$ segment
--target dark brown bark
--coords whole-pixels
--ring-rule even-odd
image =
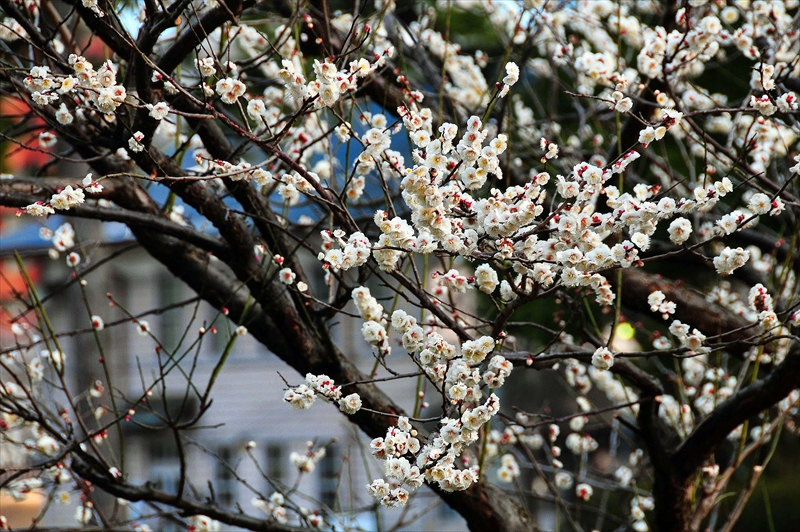
[[[672,317],[697,328],[707,336],[719,336],[715,341],[722,342],[733,342],[750,340],[756,332],[749,322],[725,308],[709,302],[681,280],[673,280],[638,269],[630,268],[623,270],[623,303],[625,307],[647,314],[652,314],[647,299],[652,292],[658,290],[662,291],[667,299],[676,303],[675,313]],[[748,348],[745,346],[731,346],[735,351],[742,352]]]
[[[695,497],[700,496],[694,492],[695,479],[701,468],[717,448],[736,427],[782,400],[793,390],[800,387],[800,345],[796,344],[782,364],[775,368],[768,376],[749,385],[720,405],[707,417],[703,420],[678,448],[670,452],[667,464],[663,471],[655,476],[654,495],[656,502],[656,522],[659,531],[691,531]]]
[[[262,532],[296,532],[309,529],[283,525],[274,520],[267,520],[255,518],[237,511],[228,510],[213,502],[201,502],[183,498],[177,498],[172,494],[156,489],[149,485],[140,486],[115,478],[92,456],[82,451],[76,451],[72,456],[71,466],[74,471],[83,478],[111,495],[132,502],[146,501],[176,508],[182,511],[186,516],[203,515],[230,525],[250,530]]]
[[[67,215],[127,223],[143,248],[214,307],[227,308],[233,321],[244,321],[253,336],[300,373],[326,374],[339,384],[369,380],[333,343],[324,314],[315,312],[300,295],[271,280],[253,254],[254,228],[273,252],[285,256],[294,271],[304,277],[292,245],[267,201],[246,184],[225,180],[227,189],[253,218],[235,215],[217,193],[202,181],[164,180],[172,190],[213,224],[220,231],[219,239],[173,222],[133,178],[109,180],[103,195],[120,206],[113,209],[90,205],[75,206]],[[636,428],[648,447],[655,473],[656,523],[660,531],[689,530],[694,497],[692,486],[697,473],[734,428],[778,402],[800,384],[800,349],[795,345],[785,361],[761,379],[742,389],[703,420],[681,445],[674,445],[677,436],[659,422],[659,396],[665,393],[660,382],[630,360],[619,359],[612,371],[640,390],[641,399]],[[144,101],[155,101],[163,96],[145,73],[154,62],[168,74],[190,56],[207,34],[229,21],[235,22],[243,9],[259,3],[254,0],[229,0],[214,7],[182,33],[160,58],[151,53],[159,34],[169,27],[187,3],[176,3],[174,9],[149,21],[135,42],[112,13],[102,20],[76,0],[68,0],[91,30],[128,64],[129,83]],[[622,272],[624,305],[648,313],[647,296],[656,289],[678,304],[675,317],[728,344],[729,351],[741,353],[749,348],[755,332],[749,322],[725,309],[708,303],[688,287],[635,268]],[[506,492],[482,482],[463,492],[437,493],[465,518],[471,530],[532,530],[535,523]],[[231,524],[259,530],[284,530],[243,515],[228,513],[210,505],[186,501],[147,487],[135,486],[113,479],[89,456],[77,450],[72,463],[77,473],[112,494],[134,500],[145,500],[173,505],[189,513],[202,513]],[[40,109],[53,128],[66,135],[100,175],[130,171],[130,165],[110,155],[129,137],[128,118],[122,111],[115,126],[103,124],[61,126]],[[363,410],[349,418],[371,437],[383,436],[403,410],[374,384],[353,384],[346,391],[359,393],[366,408],[391,415],[386,416]],[[234,152],[224,126],[236,132],[234,120],[218,112],[219,121],[188,119],[214,157],[227,160]],[[308,56],[342,53],[346,36],[334,34],[323,15],[330,10],[324,1],[311,3],[313,19],[322,36],[323,47],[310,38],[301,45]],[[0,204],[20,207],[49,197],[55,190],[44,180],[25,183],[18,180],[0,184]],[[404,103],[404,93],[388,68],[358,90],[391,112]],[[139,167],[155,178],[184,175],[179,164],[152,146],[145,153],[131,154]],[[8,0],[0,0],[0,5],[26,28],[33,43],[52,56],[55,64],[70,70],[42,33]],[[427,293],[403,276],[396,277],[405,288],[463,340],[471,335],[441,308],[430,304]],[[649,120],[654,109],[654,90],[670,90],[662,80],[652,80],[641,93],[632,114]],[[188,113],[211,115],[215,111],[181,94],[169,100],[175,109]],[[266,141],[249,138],[255,144],[291,168],[302,172],[292,157]],[[635,144],[642,123],[629,117],[621,131],[623,149]],[[792,250],[744,231],[739,235],[767,249],[773,244],[782,257],[791,257]],[[150,134],[158,124],[139,108],[131,125]],[[355,225],[344,207],[335,203],[330,210],[341,226],[352,230]],[[678,2],[665,3],[663,21],[668,30],[673,25]],[[526,300],[506,306],[508,315],[497,321],[496,336],[503,330],[506,317]],[[289,15],[295,12],[288,2],[277,2],[270,7]],[[318,199],[333,203],[333,193],[320,187]],[[610,160],[618,155],[616,145],[608,154]],[[592,357],[589,351],[574,356],[584,359]],[[249,307],[248,295],[257,301]],[[210,259],[212,253],[224,266]],[[793,257],[795,271],[800,259]],[[545,367],[551,361],[532,366]]]

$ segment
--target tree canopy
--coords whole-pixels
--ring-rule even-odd
[[[211,405],[213,384],[238,336],[250,335],[298,372],[286,377],[285,408],[312,409],[316,400],[332,403],[370,439],[369,453],[383,471],[365,488],[376,512],[401,512],[425,485],[463,517],[471,530],[533,530],[538,524],[532,501],[544,501],[570,530],[625,526],[637,530],[731,530],[784,438],[797,440],[800,364],[798,95],[800,64],[797,1],[669,1],[373,2],[224,0],[208,1],[0,0],[1,123],[4,155],[0,203],[27,221],[55,215],[123,223],[140,247],[235,325],[210,381],[186,386],[199,405],[195,420],[167,419],[179,442]],[[197,530],[226,526],[257,530],[342,527],[333,509],[300,510],[288,491],[261,502],[260,513],[197,496],[183,479],[174,491],[129,481],[121,457],[92,442],[102,432],[114,432],[129,414],[124,391],[98,380],[112,422],[91,424],[76,398],[86,393],[64,376],[70,360],[48,320],[48,305],[18,259],[25,283],[14,293],[24,312],[10,313],[0,358],[0,442],[23,449],[27,464],[0,472],[0,486],[17,497],[68,482],[84,495],[77,523],[105,528],[150,526],[93,501],[92,492],[150,505]],[[96,266],[70,225],[46,235],[80,281]],[[373,359],[366,366],[339,344],[333,331],[338,320],[355,320]],[[193,363],[162,345],[145,320],[129,317],[165,354],[163,371],[180,372]],[[407,379],[413,410],[382,390],[384,381]],[[544,377],[565,383],[561,392],[539,389]],[[551,415],[548,404],[568,406],[568,414]],[[413,373],[396,372],[399,360],[412,363]],[[610,452],[612,468],[591,457]],[[92,317],[90,334],[106,325]],[[144,399],[159,381],[141,389]]]

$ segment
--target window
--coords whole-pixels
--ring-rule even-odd
[[[176,493],[178,487],[180,476],[180,462],[178,452],[174,440],[165,434],[165,437],[151,440],[148,443],[148,448],[150,459],[150,473],[149,477],[156,487],[169,493]]]
[[[182,336],[187,324],[182,322],[182,308],[176,308],[166,311],[161,315],[158,339],[166,349],[171,351],[176,348],[179,341]],[[160,278],[159,295],[159,308],[164,308],[181,301],[182,291],[181,282],[170,275],[165,275]]]
[[[282,445],[275,443],[269,443],[266,448],[266,462],[265,473],[271,481],[279,485],[283,482],[285,473],[285,453]]]
[[[337,445],[329,445],[326,450],[326,454],[318,464],[320,480],[320,501],[326,506],[334,510],[337,503],[342,460],[341,451]]]
[[[232,506],[236,498],[236,480],[232,470],[235,466],[236,453],[234,447],[220,447],[217,454],[218,458],[216,465],[216,482],[214,488],[217,501],[223,506]]]
[[[150,465],[148,477],[156,488],[172,494],[176,493],[180,479],[180,462],[176,444],[173,438],[164,433],[162,437],[152,437],[148,440],[147,447],[150,459]],[[164,518],[159,518],[157,525],[157,529],[164,532],[178,532],[184,528],[174,521]],[[148,510],[144,505],[140,510],[144,512]]]
[[[136,366],[135,357],[126,355],[131,351],[130,341],[130,337],[133,327],[127,326],[113,327],[113,332],[103,338],[104,348],[112,352],[125,352],[127,361],[134,369]],[[123,301],[128,301],[129,293],[129,278],[121,272],[115,270],[110,277],[110,285],[116,300]]]

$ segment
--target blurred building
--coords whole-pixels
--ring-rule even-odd
[[[164,425],[165,415],[186,422],[198,414],[198,394],[202,394],[236,326],[202,300],[136,245],[124,226],[72,219],[84,259],[79,268],[88,270],[86,291],[92,314],[100,316],[107,326],[99,332],[102,354],[91,332],[90,314],[61,252],[55,259],[51,243],[41,238],[39,221],[28,219],[27,223],[3,227],[0,243],[4,314],[0,320],[0,351],[14,346],[16,340],[8,318],[20,304],[13,295],[26,290],[12,254],[20,252],[42,295],[55,293],[45,304],[57,332],[82,331],[60,338],[66,357],[67,376],[75,396],[81,397],[77,412],[91,428],[112,420],[111,403],[108,389],[99,399],[89,393],[97,380],[106,381],[100,356],[109,370],[118,411],[124,411],[146,396],[146,404],[138,406],[131,420],[122,423],[125,478],[136,484],[150,482],[170,492],[177,488],[181,473],[179,452],[174,433]],[[238,339],[211,392],[213,403],[191,429],[182,433],[188,497],[216,499],[220,505],[267,517],[251,503],[278,490],[297,495],[292,502],[337,518],[339,528],[376,529],[375,514],[365,487],[373,478],[384,477],[382,463],[370,456],[367,438],[334,406],[318,400],[309,410],[297,411],[282,400],[287,381],[292,385],[303,383],[303,377],[247,334]],[[425,488],[421,488],[410,512],[382,510],[386,527],[417,513],[425,514],[400,530],[464,530],[465,522]],[[331,327],[342,350],[356,357],[357,366],[367,374],[376,362],[355,321],[342,317]],[[149,523],[156,530],[183,530],[179,520],[136,520],[154,513],[154,507],[135,503],[124,509],[132,521]],[[413,407],[415,379],[381,383],[381,387],[409,412]],[[310,443],[327,451],[311,473],[300,475],[289,459],[292,452],[306,453]],[[41,526],[74,526],[77,496],[66,507],[52,506]],[[119,434],[113,426],[100,444],[109,457],[119,457]],[[146,322],[164,348],[157,354],[153,337],[140,335],[129,314]],[[410,359],[398,353],[391,366],[397,371],[415,371]],[[0,503],[0,514],[21,513],[6,497]],[[56,216],[43,222],[52,230],[69,220]],[[118,305],[110,307],[108,293]]]

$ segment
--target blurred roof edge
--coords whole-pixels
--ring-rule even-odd
[[[49,241],[42,238],[39,233],[42,226],[54,230],[65,223],[71,223],[68,217],[61,215],[55,215],[47,218],[44,223],[27,222],[10,230],[0,229],[0,253],[16,250],[40,250],[45,251],[51,247]],[[103,222],[102,227],[102,242],[107,243],[118,243],[134,241],[134,237],[124,224],[117,222]]]

